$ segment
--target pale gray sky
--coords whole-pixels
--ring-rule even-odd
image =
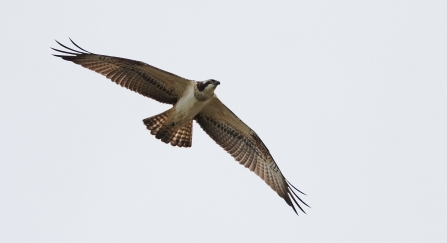
[[[0,89],[0,242],[251,242],[447,242],[447,237],[447,54],[447,1],[111,1],[16,1],[2,0],[0,10],[0,72],[2,76]],[[68,36],[88,51],[139,60],[190,79],[202,80],[212,78],[222,81],[216,92],[225,104],[258,133],[269,149],[285,176],[298,188],[309,195],[302,198],[313,207],[298,217],[262,180],[239,164],[216,144],[195,123],[192,149],[174,148],[155,139],[145,128],[141,120],[170,108],[120,87],[98,74],[52,56],[51,47],[57,47],[54,38],[69,45]]]

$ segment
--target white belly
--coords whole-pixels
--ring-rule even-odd
[[[189,121],[195,117],[202,109],[206,104],[209,101],[200,101],[195,98],[194,94],[194,90],[193,86],[189,86],[185,92],[186,92],[178,101],[173,108],[174,112],[173,116],[173,120],[177,123],[182,124],[185,122]]]

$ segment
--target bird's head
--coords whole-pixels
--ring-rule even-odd
[[[197,89],[201,92],[208,92],[206,91],[210,90],[214,91],[215,89],[220,83],[219,81],[212,79],[208,79],[210,80],[202,81],[198,81],[197,84]]]
[[[196,90],[195,95],[198,100],[206,100],[212,97],[216,88],[220,83],[219,81],[212,79],[208,79],[210,80],[202,81],[198,81],[196,85]]]

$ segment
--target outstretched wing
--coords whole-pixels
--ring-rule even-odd
[[[65,54],[53,55],[59,57],[65,60],[73,62],[103,75],[110,79],[114,82],[122,86],[145,96],[156,100],[163,103],[175,104],[191,81],[139,61],[110,56],[95,54],[87,51],[81,48],[70,39],[70,40],[79,50],[72,49],[56,41],[60,45],[66,50],[51,49]]]
[[[267,148],[255,132],[244,123],[215,96],[209,101],[209,103],[195,118],[204,131],[217,143],[235,158],[238,162],[257,174],[260,177],[292,207],[294,211],[298,214],[293,203],[302,211],[304,212],[303,208],[299,205],[297,199],[303,204],[309,207],[305,202],[303,202],[293,190],[294,189],[303,194],[304,194],[288,182],[282,174]]]

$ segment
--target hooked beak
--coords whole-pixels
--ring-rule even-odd
[[[213,82],[215,83],[215,86],[219,85],[221,83],[218,81]]]

